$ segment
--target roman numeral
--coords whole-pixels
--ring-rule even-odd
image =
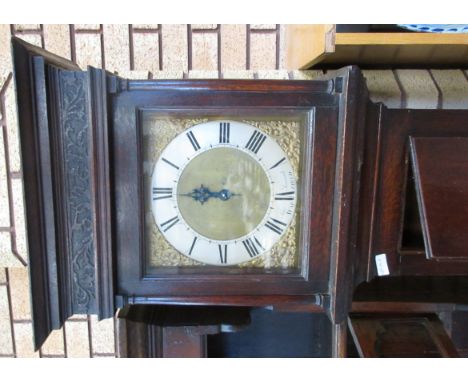
[[[222,122],[221,124],[220,122],[219,135],[219,143],[229,143],[230,141],[230,123]]]
[[[273,231],[274,232],[280,235],[283,233],[283,228],[278,225],[281,225],[285,227],[288,225],[276,219],[272,218],[264,225]]]
[[[292,192],[285,192],[276,194],[275,199],[276,200],[290,200],[290,201],[294,200],[294,197],[288,195],[294,195],[295,193],[295,191],[290,191]]]
[[[266,250],[264,248],[256,237],[254,235],[254,239],[255,241],[262,250]]]
[[[258,255],[260,253],[252,240],[253,239],[248,238],[242,242],[246,250],[251,258],[252,258]],[[258,240],[255,238],[254,238],[257,242],[258,244]]]
[[[194,247],[197,240],[197,237],[195,236],[192,243],[189,251],[189,255],[191,255],[192,252]]]
[[[172,188],[164,188],[154,187],[152,188],[153,200],[158,200],[162,199],[171,198],[172,196]]]
[[[169,230],[171,228],[176,224],[180,221],[179,220],[178,216],[176,216],[172,218],[161,224],[161,227],[164,227],[163,232],[165,232]]]
[[[219,252],[221,264],[226,264],[227,262],[227,245],[224,245],[224,253],[223,250],[222,245],[218,245]]]
[[[277,167],[278,166],[285,161],[286,158],[284,156],[283,158],[273,165],[270,169],[270,170]]]
[[[194,135],[192,131],[190,131],[186,134],[195,151],[199,150],[200,148],[200,146]]]
[[[178,171],[179,167],[178,166],[168,160],[164,158],[160,158],[163,159],[161,160],[173,167],[177,169]]]
[[[257,154],[259,150],[264,142],[267,136],[263,134],[258,131],[255,131],[250,138],[245,147],[246,148]]]

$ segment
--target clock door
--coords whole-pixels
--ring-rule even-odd
[[[52,330],[59,329],[67,318],[74,314],[97,314],[101,319],[114,316],[112,273],[112,255],[109,243],[110,236],[105,227],[110,227],[109,210],[109,184],[106,154],[100,145],[107,141],[105,120],[102,107],[107,95],[102,93],[103,73],[93,69],[83,73],[74,63],[31,45],[14,37],[12,42],[17,93],[22,159],[22,170],[25,192],[25,206],[31,287],[34,339],[36,350],[42,345]],[[99,162],[101,167],[95,169],[94,164]],[[99,181],[103,185],[97,193]]]

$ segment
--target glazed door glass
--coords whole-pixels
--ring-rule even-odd
[[[305,217],[301,214],[302,196],[307,163],[304,143],[310,139],[309,119],[306,113],[286,112],[281,116],[274,112],[261,115],[238,111],[234,114],[214,112],[198,113],[183,111],[162,111],[149,109],[140,111],[139,120],[142,161],[142,186],[144,191],[145,231],[145,274],[195,269],[208,272],[215,270],[232,273],[252,272],[257,273],[298,273],[301,266],[301,220]]]

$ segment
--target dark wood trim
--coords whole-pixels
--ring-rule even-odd
[[[28,190],[29,197],[25,199],[25,205],[28,242],[30,281],[34,296],[32,303],[32,313],[36,350],[45,341],[48,335],[62,319],[56,301],[51,303],[51,299],[57,296],[58,280],[50,279],[53,275],[55,243],[54,221],[49,220],[55,218],[48,209],[55,203],[50,191],[50,183],[42,182],[41,175],[42,171],[47,175],[50,164],[49,143],[46,129],[47,125],[47,105],[45,101],[46,84],[44,71],[46,62],[54,62],[61,66],[74,67],[72,63],[51,55],[35,58],[42,50],[14,37],[12,41],[15,72],[15,79],[18,97],[18,119],[20,131],[24,188]]]
[[[376,276],[375,271],[375,267],[372,262],[373,258],[371,251],[372,247],[373,230],[375,229],[375,221],[377,198],[377,184],[381,168],[381,146],[382,124],[382,116],[383,104],[376,105],[369,102],[367,110],[366,127],[364,137],[364,147],[363,160],[361,174],[359,210],[360,221],[359,222],[359,236],[357,244],[357,261],[359,265],[356,276],[357,280],[370,280]]]
[[[126,305],[179,305],[202,306],[241,306],[259,307],[270,306],[283,311],[290,308],[296,311],[304,311],[318,313],[325,313],[326,301],[319,295],[308,296],[280,295],[262,296],[242,295],[224,296],[214,295],[202,296],[182,295],[180,296],[171,296],[165,297],[151,296],[147,297],[143,296],[117,296],[118,305],[122,307]]]
[[[22,56],[25,60],[24,64],[26,64],[29,58],[36,56],[40,56],[44,58],[45,63],[53,65],[64,69],[75,70],[80,70],[79,66],[73,62],[69,60],[54,54],[38,47],[34,45],[30,44],[23,40],[16,37],[12,37],[11,41],[13,48],[13,54],[18,56],[16,57]],[[18,65],[18,70],[19,68],[23,75],[21,65]],[[15,73],[17,70],[17,65],[15,60]]]
[[[337,324],[345,322],[351,304],[353,287],[363,280],[356,279],[356,253],[356,247],[358,240],[358,229],[359,193],[361,166],[363,159],[363,137],[368,96],[363,77],[357,68],[352,67],[336,72],[335,89],[343,91],[340,100],[340,111],[338,123],[337,152],[335,178],[333,216],[333,231],[330,250],[331,261],[330,272],[330,292],[331,298],[330,315],[332,322]]]
[[[285,92],[288,93],[319,93],[323,95],[323,93],[333,94],[334,90],[334,85],[333,81],[316,81],[296,80],[292,81],[282,80],[259,80],[255,81],[249,80],[225,80],[208,79],[206,80],[125,80],[126,85],[124,90],[133,91],[174,91],[181,95],[187,92],[200,91],[210,91],[218,93],[223,92],[250,92],[271,93],[272,89],[277,93]],[[330,104],[335,103],[330,99],[324,99]],[[184,104],[182,99],[179,104]]]
[[[347,325],[346,321],[336,324],[332,324],[332,358],[345,358],[347,354],[346,350],[347,338]]]
[[[336,110],[331,108],[323,109],[317,107],[311,115],[313,119],[310,124],[311,133],[311,139],[305,140],[305,154],[303,158],[304,170],[310,172],[301,174],[305,185],[304,190],[309,189],[310,193],[303,192],[303,208],[300,222],[303,227],[308,227],[308,233],[301,238],[301,248],[309,248],[308,254],[304,253],[302,268],[307,271],[305,275],[306,279],[314,282],[317,291],[328,291],[329,275],[327,271],[330,267],[330,256],[318,256],[317,254],[329,253],[330,243],[332,239],[333,203],[333,195],[335,176],[335,161],[320,160],[326,158],[335,158],[337,149],[336,145],[338,132],[337,124],[338,114]]]
[[[97,291],[99,319],[109,318],[114,315],[114,276],[112,233],[112,206],[111,193],[112,189],[109,146],[107,88],[106,74],[104,70],[88,68],[91,109],[91,140],[90,145],[91,159],[90,170],[93,175],[92,182],[92,191],[94,222],[95,250],[96,268],[98,274],[97,281]]]
[[[390,301],[353,301],[351,311],[353,313],[418,313],[441,312],[449,312],[457,310],[461,307],[454,303],[442,303],[420,302]]]
[[[46,237],[44,244],[47,258],[47,275],[43,275],[49,286],[47,298],[48,302],[47,306],[50,311],[48,314],[51,321],[51,328],[56,329],[60,327],[61,323],[59,311],[55,308],[59,306],[59,295],[57,265],[56,240],[57,232],[56,232],[54,211],[55,211],[52,165],[52,156],[50,144],[51,138],[49,135],[49,122],[47,106],[46,81],[46,76],[44,59],[40,55],[32,58],[33,71],[36,81],[36,106],[37,110],[36,119],[38,135],[38,146],[40,162],[39,162],[41,178],[41,195],[43,209],[44,229]]]

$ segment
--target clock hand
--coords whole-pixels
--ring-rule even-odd
[[[238,196],[241,194],[236,194],[226,189],[222,189],[222,190],[218,192],[214,192],[210,191],[208,187],[201,185],[200,187],[192,190],[191,192],[179,195],[183,196],[187,196],[192,197],[195,201],[199,201],[202,205],[211,198],[217,198],[223,201],[227,201],[234,196]]]

